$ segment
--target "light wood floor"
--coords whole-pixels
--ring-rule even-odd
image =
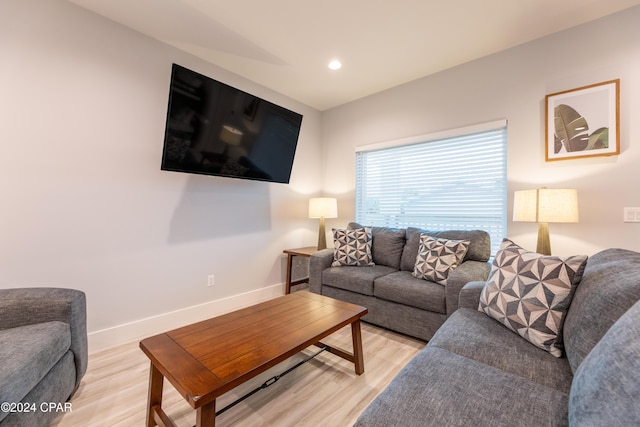
[[[363,410],[409,360],[424,346],[423,342],[363,323],[362,332],[366,373],[360,376],[355,375],[353,364],[326,352],[283,377],[273,385],[259,392],[216,418],[216,426],[267,426],[271,427],[302,426],[351,426]],[[149,363],[136,342],[116,347],[90,356],[88,370],[72,400],[72,411],[56,418],[53,427],[145,426]],[[216,406],[218,410],[316,351],[314,346],[217,399]],[[194,426],[195,412],[172,387],[166,379],[163,407],[178,426]],[[323,341],[351,352],[351,338],[350,327],[345,327]]]

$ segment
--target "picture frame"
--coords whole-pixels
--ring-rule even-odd
[[[619,113],[620,79],[603,82],[545,95],[545,162],[589,157],[618,155],[620,151],[620,126]]]

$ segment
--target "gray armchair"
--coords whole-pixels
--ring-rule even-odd
[[[4,403],[0,416],[0,426],[25,426],[48,425],[57,413],[46,406],[51,403],[65,403],[77,389],[87,368],[86,296],[82,291],[59,288],[21,288],[17,289],[0,289],[0,385],[0,403]],[[29,404],[28,411],[17,409],[23,409]]]

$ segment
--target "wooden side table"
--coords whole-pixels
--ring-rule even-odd
[[[286,286],[285,290],[285,294],[290,294],[291,286],[307,282],[308,278],[292,281],[292,262],[294,256],[310,257],[312,254],[318,250],[316,246],[309,246],[311,247],[306,247],[291,249],[287,249],[282,252],[287,254]]]

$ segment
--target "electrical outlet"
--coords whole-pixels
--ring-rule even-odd
[[[210,275],[208,275],[208,279],[207,286],[209,287],[213,287],[215,282],[214,281],[214,275],[212,274]]]
[[[640,207],[625,207],[624,210],[624,222],[640,222]]]

